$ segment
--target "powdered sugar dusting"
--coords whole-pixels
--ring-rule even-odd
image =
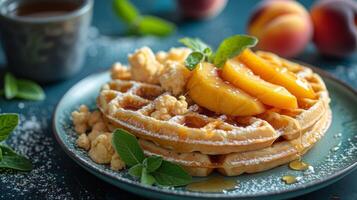
[[[320,142],[316,146],[312,157],[308,155],[302,158],[310,157],[307,161],[311,166],[305,171],[295,171],[289,170],[287,166],[282,166],[262,173],[252,174],[244,174],[240,176],[231,178],[239,182],[239,186],[233,190],[224,191],[224,195],[237,195],[241,194],[248,195],[265,194],[276,191],[285,191],[299,187],[305,187],[312,183],[320,181],[339,172],[355,161],[355,157],[357,153],[357,146],[356,148],[357,138],[354,132],[357,126],[356,114],[350,111],[340,102],[342,97],[335,97],[332,103],[334,113],[343,113],[341,121],[333,124],[331,129]],[[68,117],[71,110],[69,110],[60,117],[62,128],[68,132],[66,141],[68,148],[89,164],[92,165],[95,170],[119,180],[123,181],[123,177],[127,182],[135,181],[127,175],[126,171],[114,172],[107,166],[103,165],[99,165],[90,160],[86,152],[76,148],[75,141],[76,136],[70,123]],[[205,194],[186,191],[184,188],[158,187],[153,187],[159,190],[169,190],[174,193],[187,194],[201,196]],[[286,175],[290,175],[298,177],[298,182],[290,185],[285,184],[280,178]],[[324,141],[329,143],[329,149],[321,155],[321,152],[316,152],[316,149],[323,150],[325,146]],[[91,108],[95,107],[95,102],[84,102],[80,102],[89,104]],[[337,145],[341,148],[335,151],[330,150]]]
[[[0,199],[5,199],[10,197],[16,199],[74,199],[75,194],[72,194],[70,188],[65,185],[65,177],[56,173],[56,172],[62,169],[56,163],[61,160],[60,156],[56,156],[54,140],[48,135],[51,134],[44,131],[49,129],[48,124],[49,117],[47,109],[42,109],[44,115],[20,115],[20,123],[6,143],[15,149],[19,153],[29,158],[32,161],[34,169],[30,172],[17,172],[7,169],[1,169],[0,184],[4,191],[0,195]],[[85,197],[88,191],[84,190],[83,193]],[[33,113],[35,109],[31,109],[29,113]],[[65,186],[66,187],[59,187],[59,185]]]

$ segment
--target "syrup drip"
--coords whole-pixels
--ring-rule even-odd
[[[292,184],[297,182],[297,180],[295,176],[287,175],[285,176],[283,176],[282,179],[286,184]]]
[[[289,168],[293,170],[300,171],[304,171],[308,169],[310,165],[300,160],[296,160],[289,163]]]

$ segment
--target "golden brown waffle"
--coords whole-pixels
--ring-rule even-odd
[[[316,95],[316,99],[298,99],[298,109],[285,109],[269,108],[263,113],[256,116],[242,117],[234,117],[212,113],[190,101],[188,111],[183,114],[176,114],[162,120],[151,116],[155,110],[155,102],[167,94],[160,86],[131,80],[129,74],[124,80],[118,76],[112,76],[113,80],[104,85],[97,100],[97,105],[104,117],[106,124],[113,130],[117,128],[124,128],[138,137],[140,143],[146,154],[162,156],[166,160],[172,161],[180,164],[191,174],[195,176],[205,176],[216,170],[223,174],[230,176],[246,173],[252,173],[266,170],[289,162],[298,158],[313,146],[322,136],[330,125],[331,119],[330,101],[326,87],[320,76],[314,73],[311,69],[289,61],[267,52],[257,52],[257,55],[275,65],[284,67],[290,72],[309,82]]]
[[[234,176],[244,173],[251,173],[258,172],[270,169],[297,159],[313,146],[323,135],[331,122],[331,111],[328,109],[323,115],[312,127],[301,134],[301,136],[293,140],[283,140],[277,141],[270,147],[252,151],[237,153],[233,153],[225,155],[208,155],[197,152],[187,153],[180,153],[160,147],[149,141],[141,139],[138,140],[147,155],[154,155],[161,156],[165,159],[179,164],[185,168],[192,176],[206,176],[214,170],[217,170],[223,174],[230,176]]]
[[[154,109],[154,99],[159,98],[163,93],[159,86],[132,81],[118,80],[114,80],[105,85],[98,98],[98,106],[105,118],[111,122],[115,127],[121,127],[130,131],[138,137],[148,140],[168,149],[172,149],[178,152],[191,152],[198,151],[207,154],[224,154],[258,149],[270,146],[280,135],[270,124],[263,120],[255,117],[250,117],[243,120],[229,120],[223,117],[210,117],[206,114],[197,112],[201,109],[196,105],[192,105],[187,113],[183,115],[177,115],[167,120],[159,120],[150,116]]]
[[[299,159],[301,155],[305,154],[325,133],[331,122],[331,111],[328,109],[316,123],[297,138],[293,140],[282,140],[274,142],[272,146],[257,150],[245,152],[226,154],[228,155],[208,155],[196,152],[188,153],[180,153],[160,147],[151,142],[142,139],[138,140],[147,155],[155,155],[160,156],[167,160],[177,163],[184,167],[192,176],[208,176],[212,171],[216,170],[221,173],[228,176],[235,176],[244,173],[253,173],[267,170],[287,163],[294,160]]]
[[[98,98],[98,107],[107,119],[115,126],[127,129],[140,138],[151,141],[158,145],[167,149],[172,149],[178,152],[192,152],[197,151],[206,154],[215,155],[246,151],[264,148],[269,146],[281,135],[286,139],[290,140],[298,137],[304,131],[311,127],[320,118],[328,106],[329,99],[325,85],[319,76],[315,74],[308,68],[300,67],[296,73],[309,81],[318,97],[317,99],[299,99],[299,108],[294,110],[268,109],[266,112],[255,117],[237,117],[233,118],[223,115],[219,116],[211,113],[204,109],[196,105],[191,105],[189,112],[183,115],[176,115],[167,120],[159,120],[150,116],[154,109],[154,100],[165,94],[159,86],[145,83],[117,79],[111,81],[104,86]]]

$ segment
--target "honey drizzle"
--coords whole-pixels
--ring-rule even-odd
[[[289,168],[293,170],[300,171],[304,171],[308,169],[310,165],[304,162],[300,159],[298,160],[296,160],[289,163]]]

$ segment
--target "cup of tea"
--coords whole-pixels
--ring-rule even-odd
[[[86,42],[87,34],[92,16],[93,0],[0,0],[0,38],[6,57],[8,70],[20,77],[30,78],[30,79],[41,82],[48,82],[60,80],[67,78],[73,75],[81,69],[85,56]]]

